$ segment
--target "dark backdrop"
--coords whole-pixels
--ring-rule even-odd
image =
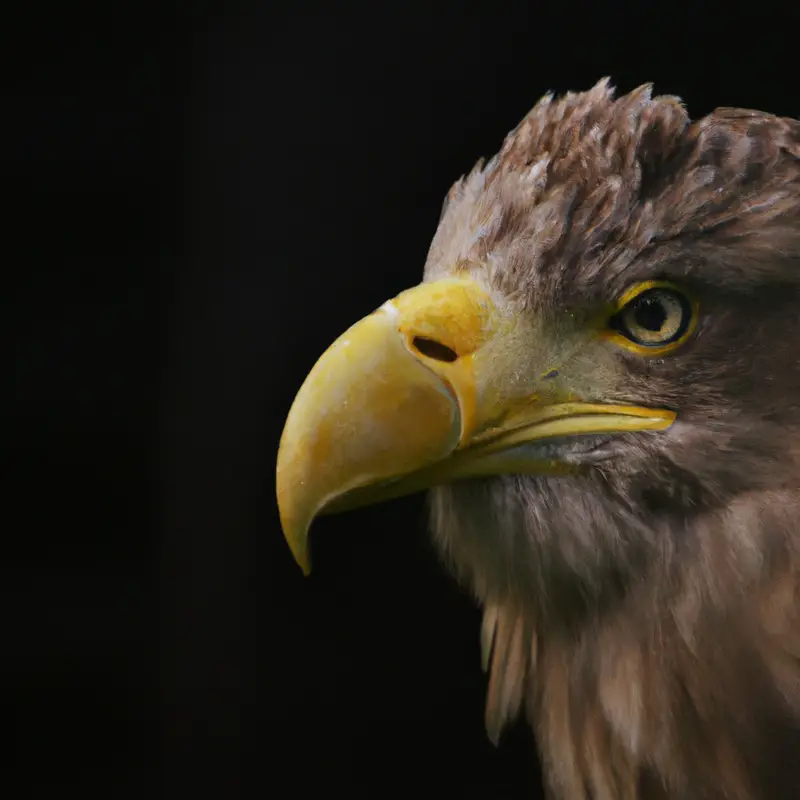
[[[349,324],[419,278],[444,194],[480,155],[489,156],[544,91],[587,88],[608,73],[622,92],[646,81],[683,97],[695,117],[719,105],[751,106],[798,117],[796,15],[789,3],[759,3],[739,12],[732,5],[623,3],[429,2],[272,3],[265,1],[177,9],[168,5],[63,3],[8,25],[0,155],[4,170],[6,264],[12,283],[2,321],[10,348],[5,445],[10,464],[3,527],[3,717],[13,742],[6,755],[24,783],[15,798],[75,789],[104,798],[177,797],[391,796],[410,791],[460,797],[537,797],[533,739],[521,724],[494,750],[483,733],[484,678],[479,669],[477,609],[438,566],[427,540],[423,499],[416,497],[326,520],[316,527],[314,576],[304,581],[281,537],[274,495],[274,464],[280,430],[294,393],[318,355]]]

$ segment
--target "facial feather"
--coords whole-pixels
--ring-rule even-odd
[[[800,746],[800,660],[797,517],[800,510],[798,319],[800,295],[800,123],[753,111],[721,109],[693,124],[676,97],[653,97],[647,85],[616,100],[607,80],[587,92],[543,99],[507,138],[498,155],[455,184],[449,195],[424,269],[427,281],[460,271],[476,277],[503,304],[532,319],[575,382],[582,378],[611,401],[675,408],[679,419],[667,432],[624,434],[598,459],[573,476],[509,476],[436,487],[430,497],[433,536],[447,562],[486,608],[482,650],[491,654],[487,723],[492,739],[526,705],[534,725],[554,798],[784,798],[800,796],[800,772],[781,755]],[[581,327],[633,283],[655,279],[675,280],[698,295],[701,318],[695,337],[672,356],[651,360],[580,335]]]

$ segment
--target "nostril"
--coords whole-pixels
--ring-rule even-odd
[[[412,339],[412,345],[418,352],[427,357],[440,361],[451,363],[457,360],[458,354],[451,348],[435,340],[424,337],[417,336]]]

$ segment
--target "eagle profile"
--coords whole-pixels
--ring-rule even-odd
[[[455,184],[446,200],[420,285],[397,296],[345,332],[318,361],[300,390],[287,419],[278,456],[277,491],[284,532],[298,562],[308,571],[307,530],[315,517],[429,488],[432,535],[443,557],[485,610],[481,643],[489,681],[485,724],[494,741],[508,721],[525,712],[535,730],[550,798],[606,800],[628,798],[775,800],[800,797],[800,208],[800,123],[754,111],[723,108],[693,123],[676,97],[652,97],[649,85],[617,98],[605,79],[588,92],[544,97],[506,139],[499,153]]]

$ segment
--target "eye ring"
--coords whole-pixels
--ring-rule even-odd
[[[616,311],[608,321],[606,335],[617,344],[641,355],[656,356],[671,352],[685,342],[694,331],[697,321],[697,303],[678,287],[666,282],[648,281],[634,287],[623,296]]]

